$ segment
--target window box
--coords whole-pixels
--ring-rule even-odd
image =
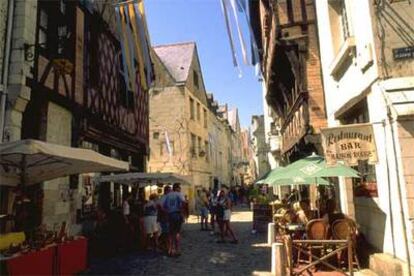
[[[335,58],[329,67],[330,74],[337,80],[340,74],[345,64],[350,60],[349,59],[355,55],[355,50],[356,46],[355,39],[353,36],[347,38],[344,42]]]

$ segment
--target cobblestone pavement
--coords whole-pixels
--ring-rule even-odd
[[[200,231],[200,227],[195,216],[191,216],[188,221],[183,227],[181,249],[182,247],[182,255],[177,258],[172,258],[160,255],[150,254],[132,254],[103,261],[92,263],[88,275],[99,274],[113,274],[146,275],[238,275],[268,275],[271,267],[270,262],[270,249],[265,243],[267,238],[264,234],[251,235],[252,213],[246,208],[237,208],[232,215],[232,225],[239,240],[239,244],[216,244],[217,237],[211,236],[205,231]]]

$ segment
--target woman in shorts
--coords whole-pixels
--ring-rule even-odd
[[[218,198],[217,211],[217,216],[220,228],[220,235],[221,239],[217,242],[221,243],[225,243],[225,236],[227,235],[231,236],[232,240],[231,243],[238,243],[238,241],[230,225],[231,211],[231,201],[229,197],[227,196],[223,190],[221,190]]]

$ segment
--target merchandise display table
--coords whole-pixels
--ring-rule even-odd
[[[0,274],[15,275],[73,275],[85,270],[87,267],[87,250],[88,242],[86,238],[82,237],[78,237],[73,240],[67,241],[62,243],[49,245],[37,251],[33,251],[26,253],[19,253],[10,257],[4,257],[0,259],[2,269]]]
[[[57,258],[57,275],[72,275],[81,272],[87,268],[87,239],[83,237],[76,238],[77,239],[59,244],[57,246],[57,250],[56,254]]]
[[[37,251],[30,252],[26,254],[20,254],[7,259],[5,261],[7,269],[9,275],[52,275],[54,267],[54,258],[55,254],[56,246],[50,246]]]

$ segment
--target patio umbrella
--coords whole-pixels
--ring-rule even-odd
[[[273,171],[271,170],[268,171],[260,177],[253,183],[256,184],[263,184],[263,183],[262,181],[268,177],[268,175]]]
[[[29,139],[0,144],[0,184],[8,186],[29,185],[73,174],[108,171],[125,171],[129,170],[129,164],[100,154],[91,150],[76,148],[53,144],[36,140]]]
[[[329,181],[321,177],[313,178],[305,178],[298,176],[291,178],[278,179],[274,180],[268,184],[272,184],[273,186],[277,186],[296,185],[313,185],[311,184],[323,185],[327,186],[332,184]]]
[[[324,158],[315,154],[309,156],[299,160],[285,167],[285,170],[276,176],[275,180],[287,179],[291,179],[296,177],[300,177],[306,179],[313,178],[317,181],[324,177],[348,177],[359,178],[359,175],[357,171],[353,169],[342,164],[338,163],[334,166],[329,167],[326,163]]]
[[[121,184],[130,185],[134,185],[138,183],[138,185],[144,183],[144,186],[151,184],[152,181],[155,181],[165,183],[180,183],[184,185],[190,185],[190,183],[186,176],[169,172],[163,173],[145,173],[136,172],[132,173],[128,173],[109,175],[96,177],[93,181],[97,183],[104,182],[113,182]]]
[[[283,173],[285,169],[285,167],[277,167],[274,169],[269,171],[257,181],[256,180],[255,184],[270,184],[276,179],[281,175],[283,175]]]

